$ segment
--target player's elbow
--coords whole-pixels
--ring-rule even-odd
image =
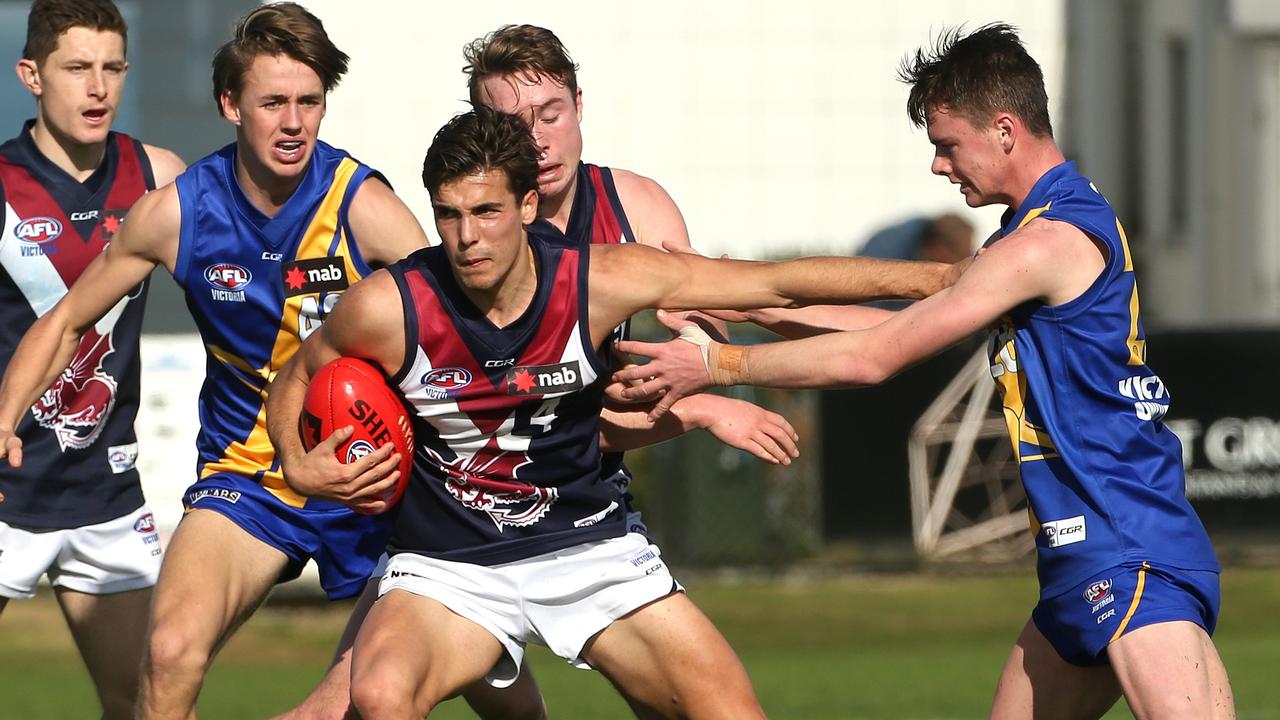
[[[837,381],[840,386],[850,387],[871,386],[882,384],[897,374],[900,368],[875,355],[856,355],[844,353],[837,365]]]

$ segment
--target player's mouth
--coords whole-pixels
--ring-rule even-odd
[[[459,266],[464,269],[474,269],[487,262],[491,262],[489,258],[478,257],[480,258],[463,258],[458,261]]]
[[[303,157],[304,152],[306,148],[306,143],[300,140],[286,140],[276,142],[273,146],[273,151],[278,160],[285,163],[295,163],[300,161]]]
[[[544,185],[558,179],[562,166],[559,163],[553,164],[540,165],[537,177],[537,181],[539,185]]]
[[[107,108],[93,108],[83,112],[82,116],[89,125],[94,126],[104,124],[107,120],[109,114]]]

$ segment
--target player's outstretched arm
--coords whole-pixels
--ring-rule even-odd
[[[799,436],[785,417],[746,401],[709,394],[698,394],[681,399],[656,423],[647,420],[651,409],[648,405],[625,405],[606,407],[601,416],[601,446],[604,451],[625,451],[654,445],[696,429],[704,429],[725,444],[750,453],[762,460],[774,464],[788,464],[800,454],[797,445]]]
[[[327,363],[342,356],[365,358],[392,375],[402,362],[404,345],[403,314],[398,290],[390,273],[384,270],[373,273],[347,290],[320,329],[309,337],[268,386],[267,431],[280,460],[285,482],[299,494],[335,501],[362,511],[375,513],[385,510],[384,494],[397,484],[399,455],[389,442],[357,461],[345,465],[336,458],[335,451],[354,432],[351,426],[340,428],[309,451],[305,451],[298,429],[308,385],[316,372]]]
[[[658,414],[681,397],[714,384],[752,384],[771,387],[822,388],[877,384],[995,321],[1002,314],[1024,302],[1039,299],[1052,304],[1066,302],[1085,290],[1101,271],[1103,261],[1095,245],[1079,231],[1061,222],[1037,221],[993,246],[950,288],[905,309],[883,323],[863,331],[833,333],[804,339],[749,347],[723,346],[699,335],[695,328],[680,326],[685,339],[662,344],[627,342],[617,344],[620,351],[651,357],[651,362],[614,373],[616,382],[641,382],[622,391],[631,400],[661,399],[654,407]]]
[[[12,466],[19,466],[22,460],[21,441],[13,434],[22,416],[72,360],[82,336],[109,313],[123,311],[122,301],[162,262],[172,270],[178,238],[179,209],[176,191],[171,187],[147,195],[137,201],[117,236],[90,264],[58,303],[38,319],[22,338],[0,381],[0,457],[6,457]]]
[[[417,250],[428,246],[428,239],[417,219],[405,204],[386,183],[375,177],[369,177],[357,190],[349,209],[348,220],[352,234],[363,258],[373,267],[384,267],[400,260]]]

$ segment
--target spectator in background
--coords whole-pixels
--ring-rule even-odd
[[[973,252],[974,228],[968,221],[953,213],[945,213],[932,219],[925,217],[917,217],[883,228],[872,235],[857,254],[862,256],[888,259],[921,260],[949,263],[960,262]]]

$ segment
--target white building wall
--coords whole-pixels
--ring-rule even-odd
[[[435,131],[451,116],[466,109],[462,46],[506,23],[533,23],[554,30],[581,66],[578,79],[584,93],[585,159],[629,169],[659,180],[683,210],[695,245],[705,252],[750,257],[784,254],[852,252],[875,230],[911,215],[953,210],[969,214],[954,187],[928,173],[933,148],[905,116],[906,87],[895,79],[903,54],[933,39],[941,28],[963,22],[973,27],[1000,19],[1019,27],[1030,51],[1044,66],[1055,121],[1061,85],[1064,44],[1063,6],[1059,0],[1030,2],[930,0],[907,3],[675,1],[587,4],[565,0],[438,5],[404,0],[357,4],[344,0],[311,0],[306,4],[322,19],[335,42],[352,57],[350,74],[331,97],[322,136],[385,172],[432,236],[428,200],[419,180],[422,158]],[[998,209],[971,214],[983,237],[998,224]]]

